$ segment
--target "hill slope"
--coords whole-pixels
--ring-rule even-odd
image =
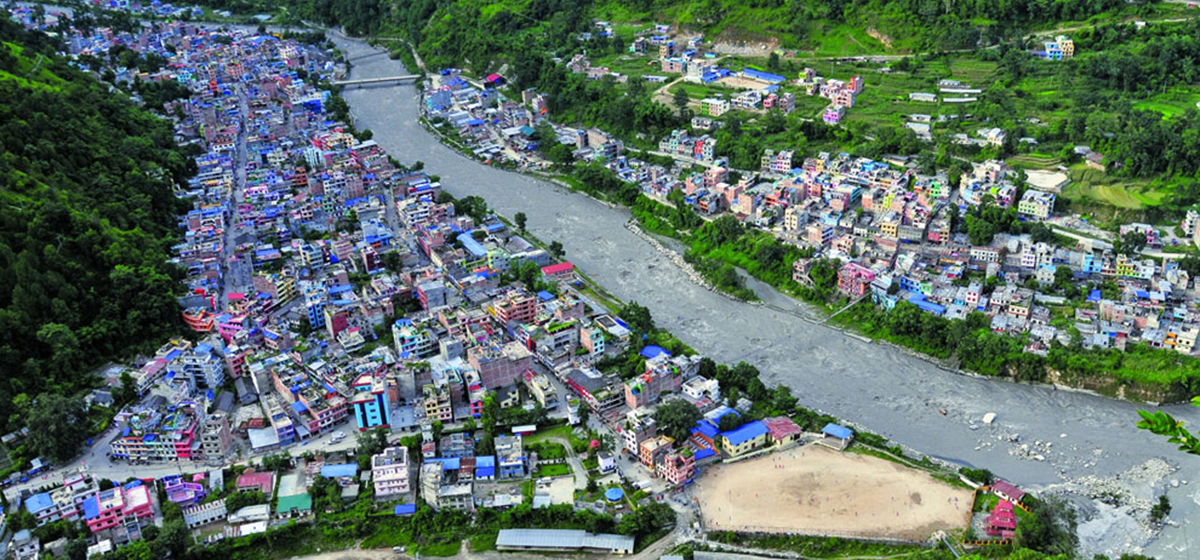
[[[174,144],[172,127],[55,55],[52,42],[44,34],[27,32],[7,19],[0,24],[0,185],[0,305],[0,427],[11,428],[22,425],[22,393],[31,398],[42,393],[72,394],[92,384],[86,372],[109,359],[153,343],[180,322],[175,297],[177,272],[167,262],[176,232],[177,203],[172,184],[184,181],[195,165]]]

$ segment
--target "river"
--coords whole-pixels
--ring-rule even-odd
[[[630,214],[543,181],[482,165],[441,144],[417,122],[418,100],[414,85],[349,88],[344,93],[360,128],[372,129],[376,141],[402,162],[424,161],[427,171],[440,176],[446,189],[457,196],[480,195],[501,215],[528,214],[528,230],[547,242],[558,239],[565,246],[567,258],[620,299],[637,301],[650,309],[657,323],[702,353],[722,362],[748,361],[762,370],[766,382],[788,384],[803,405],[836,415],[918,451],[958,463],[985,467],[1016,483],[1036,490],[1087,475],[1111,477],[1158,456],[1183,469],[1172,476],[1186,480],[1196,473],[1196,460],[1179,454],[1172,446],[1135,428],[1137,404],[1092,395],[959,375],[880,344],[864,342],[799,318],[796,314],[738,302],[699,287],[624,226]],[[1182,528],[1167,528],[1148,550],[1168,559],[1180,553],[1191,517],[1200,510],[1200,483],[1175,487],[1168,489]],[[408,73],[401,63],[382,56],[362,57],[376,51],[364,42],[337,40],[351,61],[354,80]],[[1102,514],[1098,514],[1097,536],[1082,530],[1083,540],[1097,539],[1092,550],[1110,549],[1138,539],[1113,532]],[[753,284],[768,301],[781,302],[807,315],[795,302],[759,283]],[[1200,424],[1198,410],[1185,406],[1164,407],[1193,426]],[[985,426],[980,420],[986,412],[998,413],[995,423]]]

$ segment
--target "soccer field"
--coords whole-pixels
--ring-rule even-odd
[[[925,472],[866,455],[838,452],[821,446],[811,445],[736,463],[719,465],[707,470],[697,481],[695,495],[699,499],[706,530],[734,530],[852,537],[856,536],[923,541],[936,531],[965,527],[970,516],[972,493],[937,480]]]

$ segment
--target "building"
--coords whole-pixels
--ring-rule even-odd
[[[783,416],[777,417],[767,418],[762,421],[767,426],[769,441],[780,446],[787,445],[798,441],[803,433],[801,428],[792,420]]]
[[[1019,504],[1023,499],[1026,493],[1010,483],[1000,480],[998,480],[991,485],[991,492],[1002,499]]]
[[[202,427],[200,439],[201,443],[201,452],[206,461],[213,464],[224,464],[234,453],[234,442],[227,416],[224,412],[217,410],[206,419]]]
[[[582,530],[532,529],[501,529],[496,540],[496,549],[502,551],[574,552],[587,552],[628,555],[634,552],[634,537],[611,534],[592,534]]]
[[[202,526],[226,520],[228,516],[225,499],[221,499],[204,504],[200,504],[185,508],[182,511],[185,523],[189,529],[195,529]]]
[[[760,421],[751,421],[734,430],[722,433],[720,437],[722,451],[729,457],[737,457],[751,452],[766,446],[769,432],[766,425]]]
[[[93,534],[115,529],[126,529],[123,533],[131,537],[136,532],[129,531],[131,524],[140,529],[141,523],[153,521],[154,513],[148,487],[136,481],[129,485],[116,487],[96,494],[83,503],[83,517],[87,526]],[[114,538],[114,540],[139,540],[141,531],[136,531],[138,538],[130,538],[126,539]]]
[[[350,385],[353,392],[350,402],[359,432],[379,427],[390,428],[390,410],[386,379],[382,375],[362,374]]]
[[[858,298],[863,296],[869,292],[872,283],[876,277],[874,271],[862,265],[855,262],[849,262],[840,269],[838,275],[838,289],[852,298]]]
[[[238,477],[236,484],[238,492],[249,492],[258,491],[267,496],[272,495],[274,488],[274,472],[253,472],[252,470]]]
[[[655,473],[673,486],[683,485],[694,476],[695,468],[695,455],[689,446],[684,448],[667,452],[660,462],[655,465]]]
[[[1014,537],[1017,522],[1013,505],[1009,500],[1001,499],[989,515],[987,519],[987,527],[986,531],[989,536],[1010,539]]]
[[[527,462],[523,447],[523,438],[519,435],[510,436],[501,434],[494,438],[494,444],[496,463],[496,476],[500,479],[522,478],[526,476]]]
[[[1049,218],[1054,208],[1056,197],[1053,193],[1044,192],[1031,189],[1027,189],[1020,200],[1018,207],[1018,213],[1024,215],[1043,220]]]
[[[372,477],[375,499],[384,501],[396,499],[407,495],[411,489],[410,485],[411,469],[407,447],[388,447],[380,454],[372,456]]]
[[[444,465],[439,461],[433,461],[422,464],[420,471],[421,494],[424,501],[436,510],[448,509],[472,512],[474,508],[472,489],[472,484],[452,482],[450,478],[453,474],[444,470]]]
[[[822,430],[823,438],[817,442],[840,451],[845,449],[849,446],[853,439],[853,431],[848,428],[832,423],[828,423]]]

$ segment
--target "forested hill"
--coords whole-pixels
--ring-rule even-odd
[[[821,54],[836,46],[868,52],[914,52],[943,49],[971,48],[980,44],[989,44],[1032,29],[1047,29],[1100,15],[1141,14],[1153,9],[1154,0],[633,0],[285,0],[291,14],[331,25],[342,25],[352,33],[400,33],[422,45],[422,54],[436,61],[475,62],[512,53],[523,45],[552,48],[569,39],[569,33],[589,30],[594,21],[670,23],[715,39],[733,42],[773,40],[780,47]],[[267,0],[201,0],[208,5],[250,13],[271,7]]]
[[[173,184],[185,182],[196,166],[175,145],[171,123],[151,114],[55,54],[55,45],[45,34],[28,32],[8,19],[0,21],[0,267],[0,428],[9,429],[22,425],[22,407],[42,393],[73,395],[93,384],[87,373],[107,360],[155,345],[180,322],[176,296],[179,274],[167,261],[177,233],[176,216],[180,203],[173,193]]]

